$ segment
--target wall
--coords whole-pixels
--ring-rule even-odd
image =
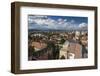
[[[10,21],[11,21],[11,15],[10,15],[10,12],[11,10],[10,10],[10,3],[16,0],[11,0],[9,1],[9,0],[1,0],[1,2],[0,2],[0,76],[55,76],[56,74],[57,76],[74,76],[75,75],[75,76],[82,76],[83,75],[83,76],[94,76],[95,75],[95,76],[99,76],[99,73],[100,73],[100,59],[99,60],[98,63],[99,65],[98,66],[99,66],[98,70],[81,70],[81,71],[68,71],[67,72],[65,71],[66,72],[38,73],[38,74],[21,74],[21,75],[14,75],[14,74],[10,73],[10,60],[11,60],[10,54],[11,55],[11,45],[10,45],[11,44],[11,40],[10,40],[11,37],[10,36],[11,36],[11,22]],[[71,5],[87,5],[87,6],[98,6],[98,9],[99,9],[99,14],[98,17],[100,16],[100,6],[99,5],[100,4],[100,0],[17,0],[17,1],[39,2],[40,3],[41,2],[41,3],[56,3],[56,4],[69,4],[69,5],[71,4]],[[99,52],[98,53],[99,54],[99,58],[100,58],[100,51],[99,51],[100,49],[98,48],[98,50]],[[98,39],[100,39],[100,35],[98,36]],[[100,33],[100,30],[98,29],[99,30],[98,33]],[[98,44],[100,40],[98,40]],[[100,22],[97,23],[100,24]],[[97,27],[100,28],[100,26]],[[100,18],[98,18],[100,20]],[[100,45],[100,44],[99,44]]]

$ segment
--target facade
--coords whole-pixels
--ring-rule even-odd
[[[66,41],[64,45],[63,46],[63,47],[60,51],[60,58],[62,58],[62,57],[66,59],[75,59],[82,58],[82,48],[80,44],[76,42],[72,41]]]

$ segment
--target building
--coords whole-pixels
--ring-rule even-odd
[[[74,41],[66,41],[62,48],[61,48],[59,57],[60,57],[61,60],[63,56],[64,59],[73,59],[82,58],[82,48],[80,44]]]

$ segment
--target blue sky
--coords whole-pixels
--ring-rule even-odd
[[[72,30],[77,29],[87,29],[88,25],[88,18],[86,17],[81,17],[67,16],[48,16],[44,15],[46,16],[40,15],[28,15],[28,28],[31,29],[52,29],[56,30],[54,29],[59,30],[57,29],[66,30],[71,30],[74,29]]]

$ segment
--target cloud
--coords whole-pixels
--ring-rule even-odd
[[[33,16],[34,15],[30,16],[32,15],[28,16],[30,20],[31,19],[43,18],[47,18],[47,16],[42,16],[44,15],[39,16],[41,15]]]
[[[79,25],[80,28],[87,27],[87,23],[84,23],[84,22],[80,24]]]
[[[87,23],[81,22],[83,23],[77,24],[75,24],[75,20],[71,20],[69,21],[66,19],[59,18],[57,19],[49,18],[46,16],[29,16],[28,21],[29,25],[29,29],[59,29],[70,30],[74,29],[72,30],[81,28],[86,27],[87,27]]]
[[[76,21],[74,20],[69,21],[72,23],[73,23]]]
[[[88,24],[83,22],[84,23],[79,24],[79,29],[82,30],[88,30]]]

